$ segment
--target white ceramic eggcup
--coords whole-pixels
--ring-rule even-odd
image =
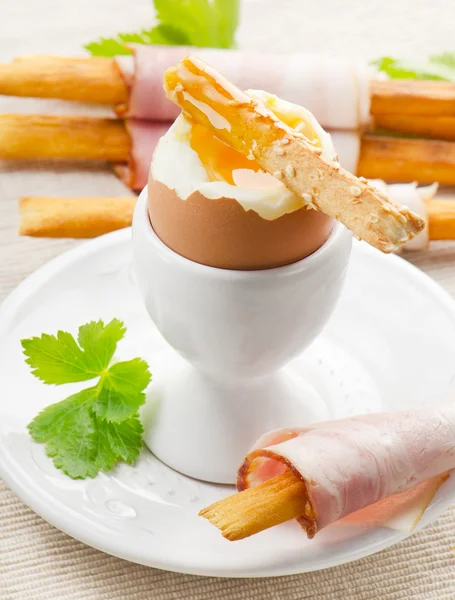
[[[325,244],[313,254],[293,264],[273,269],[256,271],[232,271],[205,266],[191,261],[175,253],[160,241],[150,224],[147,208],[147,192],[145,188],[138,200],[133,221],[134,266],[139,287],[149,314],[169,346],[152,366],[153,380],[144,416],[146,444],[159,459],[176,470],[192,477],[216,483],[234,483],[236,470],[253,442],[263,433],[274,428],[307,424],[327,416],[327,409],[314,390],[301,378],[287,372],[285,364],[305,349],[321,331],[335,307],[343,282],[351,248],[351,233],[338,223]]]

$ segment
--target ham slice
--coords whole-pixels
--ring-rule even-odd
[[[166,99],[163,89],[163,74],[168,67],[179,62],[187,55],[196,55],[219,71],[241,89],[265,89],[289,101],[306,107],[312,112],[323,127],[337,129],[356,129],[366,124],[369,118],[369,70],[364,62],[306,54],[279,55],[231,50],[199,49],[186,47],[152,46],[133,45],[134,55],[133,73],[129,73],[124,61],[119,63],[130,90],[129,105],[118,107],[118,112],[123,116],[141,119],[167,121],[175,119],[179,111],[177,107]]]
[[[363,521],[377,524],[397,517],[400,511],[412,507],[415,522],[419,517],[419,507],[423,507],[421,513],[448,472],[455,467],[455,406],[447,406],[437,409],[422,409],[400,413],[364,415],[336,421],[320,423],[306,428],[281,430],[262,436],[239,470],[238,490],[245,489],[280,474],[287,468],[292,469],[305,483],[310,506],[308,514],[298,519],[310,538],[327,525],[351,515],[351,522],[362,523],[362,516],[359,512],[356,519],[352,514],[364,508]]]
[[[127,119],[126,125],[131,141],[131,149],[129,161],[127,165],[120,165],[115,168],[116,172],[126,185],[132,189],[140,192],[147,184],[150,166],[155,148],[159,139],[164,135],[169,128],[170,123],[164,123],[132,119]]]

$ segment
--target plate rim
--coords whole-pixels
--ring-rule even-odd
[[[268,569],[271,573],[265,574],[257,566],[253,572],[247,567],[244,573],[230,574],[216,567],[202,568],[196,564],[178,565],[174,562],[161,559],[158,553],[153,559],[153,565],[134,551],[126,551],[122,553],[118,547],[114,551],[95,530],[91,531],[86,527],[77,526],[77,521],[69,518],[72,509],[67,506],[63,512],[61,503],[52,499],[49,503],[49,493],[44,494],[42,486],[35,485],[31,489],[24,478],[20,476],[21,472],[7,467],[8,453],[5,452],[0,461],[0,475],[19,499],[44,520],[64,533],[81,542],[107,554],[142,565],[179,573],[203,576],[243,578],[277,576],[286,576],[327,569],[367,557],[402,541],[438,518],[453,503],[453,498],[437,499],[437,514],[429,520],[424,516],[412,532],[393,532],[385,539],[372,543],[368,547],[354,549],[340,561],[334,557],[321,567],[314,566],[297,568],[294,562],[288,569],[282,565]],[[9,293],[0,306],[0,336],[8,331],[8,323],[20,309],[23,302],[49,280],[67,267],[101,250],[130,242],[131,238],[131,228],[125,228],[85,242],[64,252],[45,263],[28,276]],[[390,255],[385,257],[414,280],[428,288],[455,322],[455,301],[449,293],[428,275],[398,255]],[[377,255],[377,251],[363,243],[354,240],[353,251]]]

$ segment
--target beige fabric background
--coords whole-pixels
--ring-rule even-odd
[[[0,598],[6,600],[75,600],[160,599],[230,600],[301,599],[328,600],[412,599],[422,600],[455,598],[455,508],[448,512],[435,524],[399,545],[367,559],[323,572],[290,577],[258,580],[226,580],[178,575],[134,565],[89,548],[53,528],[29,510],[0,481]],[[242,24],[238,37],[241,46],[286,51],[315,48],[328,54],[340,53],[370,57],[386,54],[412,56],[454,48],[453,28],[455,5],[447,0],[317,0],[245,0]],[[7,60],[15,55],[36,52],[79,53],[83,42],[98,36],[146,26],[152,21],[151,0],[1,0],[0,5],[0,60]],[[29,163],[22,165],[0,163],[0,299],[37,267],[76,243],[68,240],[50,241],[17,238],[16,199],[22,195],[122,195],[126,191],[104,165],[85,165],[83,169],[73,164]],[[441,244],[411,259],[455,296],[455,244]],[[76,112],[87,112],[87,107],[67,107],[54,103],[0,98],[0,112]]]

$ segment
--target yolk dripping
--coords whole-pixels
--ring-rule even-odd
[[[246,157],[219,140],[206,128],[196,123],[192,123],[189,141],[191,147],[198,155],[208,174],[211,181],[217,181],[221,180],[231,184],[235,185],[233,178],[233,171],[239,169],[248,169],[256,172],[260,170],[259,166],[254,160],[250,160]]]

